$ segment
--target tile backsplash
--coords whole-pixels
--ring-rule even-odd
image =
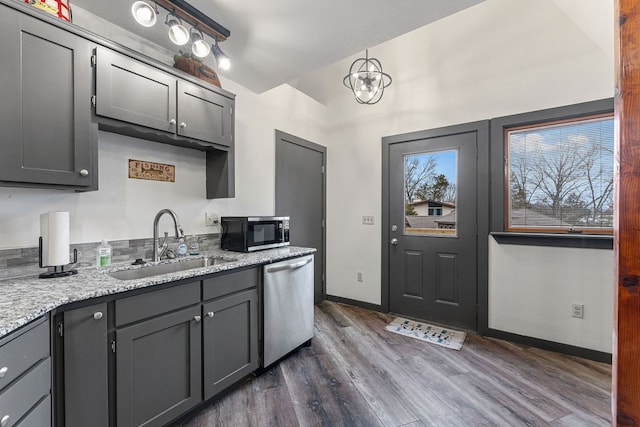
[[[4,279],[39,274],[47,270],[39,268],[39,252],[38,247],[0,250],[0,279]],[[153,238],[146,239],[118,240],[108,242],[112,247],[112,263],[133,261],[138,258],[151,260],[153,252]],[[70,260],[73,260],[73,250],[78,249],[78,263],[67,268],[94,266],[96,261],[96,249],[101,242],[70,244]],[[189,235],[186,240],[187,245],[191,245],[192,239],[197,238],[201,253],[220,247],[220,234],[213,234]],[[170,249],[174,249],[177,244],[177,239],[169,237],[167,241]]]

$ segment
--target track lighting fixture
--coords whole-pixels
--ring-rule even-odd
[[[134,18],[141,26],[151,27],[157,22],[158,6],[167,11],[165,23],[168,27],[168,35],[171,42],[179,46],[183,46],[191,40],[191,50],[194,56],[205,59],[212,51],[218,68],[222,70],[230,69],[230,59],[220,48],[218,43],[226,40],[230,35],[230,31],[183,0],[138,0],[132,4],[131,11]],[[205,36],[210,37],[215,43],[212,49],[212,43],[206,41]]]

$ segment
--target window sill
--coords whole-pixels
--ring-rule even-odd
[[[594,235],[572,234],[557,234],[535,233],[499,232],[493,232],[489,234],[500,244],[559,247],[598,249],[613,249],[613,236],[609,235]]]

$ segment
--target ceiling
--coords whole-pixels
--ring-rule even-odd
[[[231,37],[219,45],[232,60],[232,69],[221,74],[255,92],[260,93],[285,83],[291,82],[324,67],[449,15],[484,1],[480,0],[326,0],[319,1],[294,0],[190,0],[190,4],[231,31]],[[72,8],[76,6],[101,17],[127,30],[177,53],[178,47],[171,44],[167,36],[162,13],[155,26],[150,29],[140,26],[133,20],[130,9],[133,0],[113,2],[101,0],[72,0]]]

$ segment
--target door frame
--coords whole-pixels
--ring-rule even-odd
[[[326,234],[327,223],[326,219],[327,191],[326,179],[327,173],[327,147],[321,145],[284,132],[276,128],[275,131],[274,152],[277,152],[276,144],[281,140],[288,143],[298,145],[311,150],[321,153],[323,160],[322,187],[322,216],[323,220],[322,235],[322,254],[323,254],[321,266],[321,296],[322,300],[326,300],[326,263],[327,255],[326,250],[327,246],[326,241]],[[274,158],[274,212],[277,212],[277,199],[276,195],[278,190],[275,186],[277,171]],[[319,261],[316,258],[315,262]]]
[[[477,229],[476,249],[477,255],[476,265],[477,279],[477,332],[484,334],[488,329],[488,243],[490,214],[489,209],[490,183],[489,120],[474,122],[431,129],[383,137],[382,142],[382,194],[381,217],[381,309],[385,312],[389,312],[390,290],[389,246],[390,238],[390,208],[389,204],[390,148],[393,145],[419,140],[446,136],[463,133],[475,132],[477,144],[477,177],[476,182],[477,198],[476,207]]]

